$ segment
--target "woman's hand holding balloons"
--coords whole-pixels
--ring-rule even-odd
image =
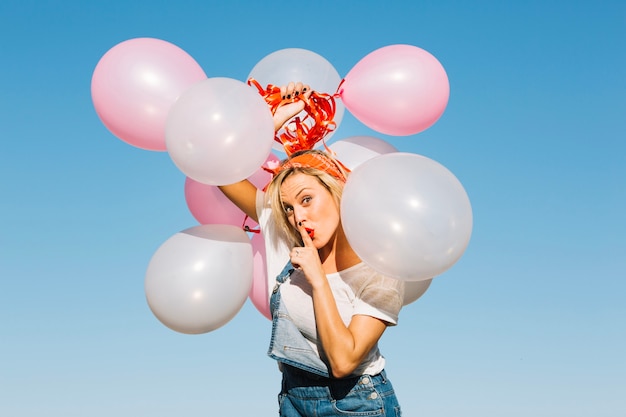
[[[281,93],[282,99],[287,101],[280,105],[274,114],[273,118],[275,131],[280,130],[291,118],[295,116],[303,110],[305,106],[305,102],[310,96],[312,91],[309,85],[306,85],[299,81],[297,82],[290,82],[286,85],[281,87]]]
[[[294,80],[303,80],[315,91],[319,93],[334,94],[341,81],[341,77],[337,71],[330,62],[318,54],[305,49],[295,48],[286,48],[272,53],[266,56],[257,63],[248,75],[248,79],[254,79],[264,87],[270,85],[276,86],[287,85]],[[335,129],[340,125],[344,112],[344,104],[339,100],[334,100],[334,117]],[[275,142],[274,149],[282,152],[286,152],[282,144]],[[276,131],[278,137],[282,136],[287,126],[283,123],[282,128]],[[308,118],[307,125],[310,129],[314,124],[314,118]],[[335,132],[331,131],[326,135],[326,140],[330,139]],[[300,112],[303,120],[307,112]]]

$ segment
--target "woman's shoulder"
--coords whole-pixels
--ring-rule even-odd
[[[372,286],[400,290],[404,290],[404,281],[389,277],[376,271],[364,262],[361,262],[337,273],[341,278],[341,279],[357,291],[364,286]]]
[[[343,282],[350,287],[357,301],[358,309],[358,313],[380,318],[391,324],[396,324],[399,312],[402,307],[405,289],[405,285],[404,281],[388,277],[376,271],[364,263],[360,263],[340,272]]]

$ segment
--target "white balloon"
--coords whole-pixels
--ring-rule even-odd
[[[248,78],[254,78],[264,89],[270,84],[277,86],[286,85],[290,82],[296,82],[300,81],[308,85],[315,91],[332,95],[336,93],[342,78],[330,62],[317,53],[302,48],[286,48],[267,55],[256,64],[251,71]],[[335,100],[336,107],[334,120],[338,128],[345,112],[345,106],[341,100]],[[275,142],[274,149],[284,152],[283,146]],[[332,131],[326,136],[325,142],[333,135]],[[302,120],[307,113],[302,112],[299,116]],[[278,135],[283,131],[279,130]]]
[[[266,102],[253,87],[234,79],[217,77],[206,79],[195,84],[185,91],[174,104],[168,114],[165,133],[167,150],[175,165],[187,176],[201,183],[213,185],[223,185],[235,183],[250,176],[258,170],[270,153],[274,142],[274,126],[271,112]]]
[[[418,299],[424,294],[429,287],[432,282],[432,279],[425,279],[427,280],[415,281],[405,281],[405,289],[404,293],[403,306],[405,306],[416,301]]]
[[[151,259],[145,276],[145,291],[148,304],[152,312],[164,325],[177,332],[188,334],[197,334],[209,332],[221,327],[229,321],[239,312],[246,300],[252,284],[253,259],[250,240],[241,228],[229,225],[201,225],[184,230],[172,236],[160,246]]]
[[[381,139],[370,136],[355,136],[342,139],[333,143],[328,147],[335,153],[335,157],[348,169],[353,170],[362,163],[376,156],[393,152],[397,152],[397,149],[389,143]]]
[[[397,152],[375,157],[358,166],[350,175],[344,189],[341,206],[341,219],[348,241],[362,260],[380,273],[399,279],[414,281],[429,279],[442,273],[459,260],[468,245],[472,228],[472,211],[468,196],[458,179],[447,169],[439,163],[420,155]]]

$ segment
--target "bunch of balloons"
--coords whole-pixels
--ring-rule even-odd
[[[151,151],[166,151],[185,177],[185,197],[190,212],[200,224],[173,235],[160,246],[148,264],[145,280],[146,299],[154,315],[170,329],[187,334],[207,333],[224,325],[236,315],[248,298],[269,319],[268,292],[264,242],[261,234],[247,234],[242,225],[257,226],[220,193],[217,187],[247,179],[262,189],[272,178],[261,166],[280,160],[274,151],[284,151],[276,141],[271,111],[257,90],[243,81],[225,77],[208,77],[198,63],[178,46],[156,38],[137,38],[121,42],[104,54],[94,70],[91,87],[92,99],[98,116],[111,133],[132,146]],[[341,217],[348,240],[362,260],[378,272],[406,281],[405,305],[415,301],[426,291],[433,278],[451,267],[461,256],[468,245],[472,227],[472,210],[466,193],[457,178],[442,165],[421,155],[400,152],[384,140],[372,136],[358,136],[336,140],[329,147],[350,171],[341,206]],[[261,85],[282,85],[302,79],[315,90],[337,96],[334,122],[339,126],[346,108],[363,124],[384,135],[411,136],[431,127],[441,117],[449,98],[449,82],[444,68],[429,52],[411,45],[392,45],[374,51],[364,57],[342,78],[327,60],[314,52],[296,48],[281,49],[263,58],[248,74]]]

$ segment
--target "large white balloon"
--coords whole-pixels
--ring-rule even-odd
[[[344,166],[350,170],[354,170],[359,165],[373,157],[388,153],[397,152],[397,149],[389,143],[381,139],[370,136],[354,136],[339,140],[328,146],[335,154],[335,158],[341,162]]]
[[[344,189],[341,206],[341,219],[348,241],[362,260],[381,273],[399,279],[414,281],[429,279],[442,273],[459,260],[468,245],[472,229],[472,211],[468,196],[458,179],[442,165],[426,157],[415,154],[397,152],[375,157],[358,166],[350,175]]]
[[[264,89],[270,84],[277,86],[285,85],[291,82],[296,82],[300,81],[308,85],[315,91],[332,95],[336,93],[342,78],[330,62],[317,53],[302,48],[286,48],[274,52],[261,59],[253,68],[248,77],[256,79]],[[334,120],[338,128],[345,112],[345,106],[341,100],[335,100],[336,107]],[[275,143],[274,148],[283,152],[282,145]],[[332,131],[325,139],[326,141],[333,135]],[[307,114],[303,111],[300,115],[301,119]],[[279,130],[278,135],[283,130]]]
[[[198,334],[212,331],[224,325],[238,313],[247,299],[252,283],[253,262],[251,243],[244,231],[237,227],[229,225],[201,225],[184,230],[172,236],[160,246],[151,259],[145,276],[145,291],[148,304],[153,313],[164,325],[177,332],[188,334]]]
[[[235,183],[248,177],[256,172],[270,154],[274,140],[274,129],[272,115],[268,105],[255,88],[237,80],[219,77],[206,79],[195,84],[185,91],[173,105],[168,115],[165,134],[167,151],[177,167],[189,177],[201,183],[213,185],[223,185]]]

